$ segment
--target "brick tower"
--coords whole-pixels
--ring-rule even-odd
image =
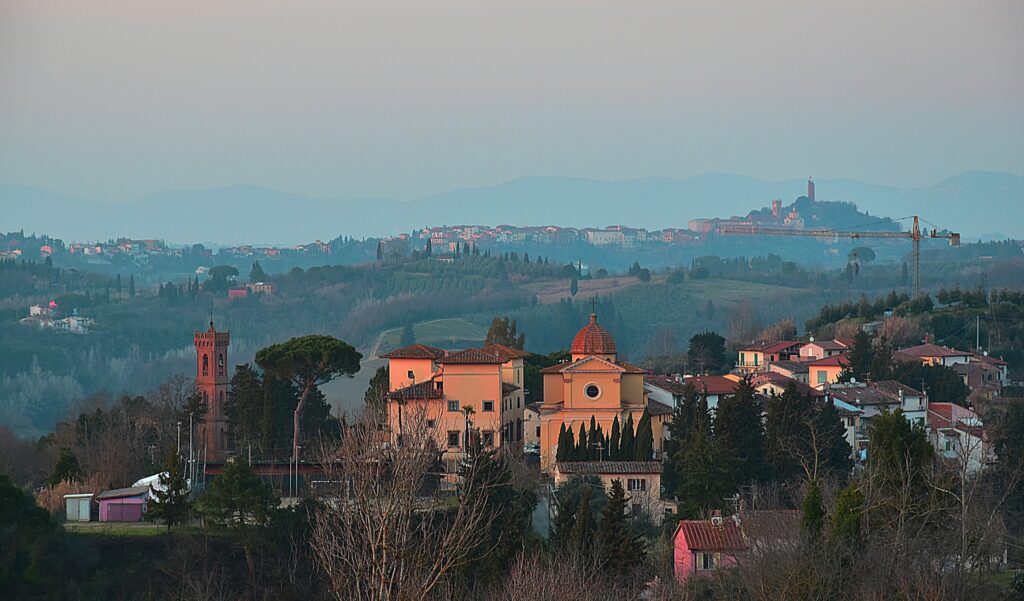
[[[227,331],[217,332],[211,319],[207,332],[194,332],[194,343],[196,350],[196,388],[206,407],[206,413],[199,427],[199,453],[210,461],[215,461],[225,458],[228,454],[227,426],[224,411],[224,405],[229,388],[228,351],[230,335]]]
[[[810,201],[813,202],[815,201],[815,188],[813,178],[809,178],[807,186],[807,196]]]

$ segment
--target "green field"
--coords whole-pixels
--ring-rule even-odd
[[[452,347],[467,341],[475,341],[479,344],[483,342],[487,332],[486,328],[461,318],[448,318],[423,322],[414,325],[413,329],[417,343],[446,347]],[[380,346],[381,352],[398,347],[400,343],[402,328],[395,328],[383,332]]]
[[[716,303],[738,303],[744,301],[754,303],[777,298],[781,295],[792,295],[799,294],[803,289],[735,280],[719,279],[707,279],[703,280],[687,280],[678,287],[690,295],[696,302],[704,302],[711,300]]]

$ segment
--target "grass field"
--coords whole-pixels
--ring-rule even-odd
[[[87,522],[83,523],[77,522],[67,522],[62,525],[66,532],[85,535],[108,536],[130,536],[135,537],[156,536],[167,533],[166,525],[144,522],[136,523]],[[174,531],[181,531],[191,529],[188,527],[178,527]]]
[[[792,295],[800,293],[801,289],[774,285],[723,279],[707,279],[705,280],[688,280],[680,285],[680,289],[691,295],[695,302],[705,302],[710,299],[716,304],[738,303],[744,301],[757,303],[778,298],[781,295]]]
[[[476,341],[481,344],[486,334],[486,328],[461,318],[449,318],[429,321],[415,324],[413,328],[417,343],[446,347],[450,347],[466,341]],[[401,328],[394,328],[384,332],[380,346],[381,351],[398,347],[401,339]]]

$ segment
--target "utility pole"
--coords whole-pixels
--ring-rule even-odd
[[[980,341],[980,315],[976,315],[976,352],[981,352]]]

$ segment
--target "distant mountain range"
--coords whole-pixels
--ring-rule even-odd
[[[429,225],[482,224],[589,226],[620,224],[646,228],[685,227],[691,218],[745,215],[779,197],[787,204],[806,192],[805,179],[769,182],[738,175],[708,174],[685,179],[655,178],[615,181],[562,177],[527,177],[485,187],[459,189],[410,201],[382,198],[332,199],[311,197],[250,186],[160,192],[129,203],[111,204],[23,186],[0,184],[0,231],[24,230],[72,240],[102,240],[123,236],[163,239],[170,243],[259,244],[292,244],[344,235],[356,237],[387,236]],[[854,202],[863,212],[895,218],[918,214],[931,223],[963,234],[966,242],[982,236],[1024,238],[1024,176],[1001,172],[969,171],[927,188],[895,188],[845,179],[815,180],[817,200]]]

